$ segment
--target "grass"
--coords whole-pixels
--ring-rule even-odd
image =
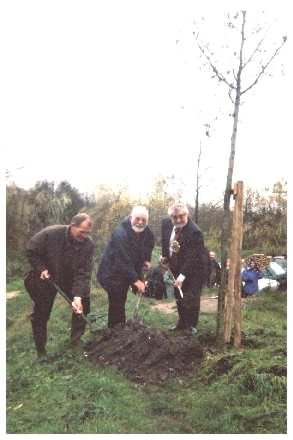
[[[52,357],[52,361],[45,364],[36,363],[29,319],[31,304],[28,294],[21,294],[7,302],[7,433],[48,433],[52,434],[59,433],[155,433],[218,434],[245,433],[286,433],[286,294],[279,292],[266,292],[246,304],[243,310],[243,348],[237,351],[228,345],[224,351],[219,351],[213,346],[207,351],[203,364],[196,376],[173,379],[159,385],[137,386],[113,368],[99,368],[90,363],[81,355],[66,349],[69,332],[71,312],[62,298],[57,297],[48,328],[48,350]],[[165,330],[176,322],[176,314],[165,315],[150,308],[156,301],[152,299],[142,299],[139,310],[147,325]],[[93,288],[92,303],[93,314],[97,312],[99,328],[105,327],[107,319],[107,299],[102,291]],[[200,318],[199,337],[204,339],[215,334],[215,315],[202,313]],[[137,298],[129,292],[127,304],[127,316],[132,317]],[[8,290],[23,290],[22,283],[18,282],[18,289],[9,285]],[[88,330],[83,339],[90,340],[93,336]]]
[[[21,291],[24,292],[24,287],[23,280],[19,279],[13,279],[15,280],[11,280],[7,285],[7,289],[6,287],[7,292],[17,291]]]

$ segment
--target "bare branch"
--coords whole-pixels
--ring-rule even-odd
[[[252,53],[251,55],[244,64],[243,66],[243,70],[245,68],[247,64],[249,64],[252,60],[254,56],[257,52],[267,36],[268,33],[274,23],[271,23],[269,27],[266,30],[264,34],[262,39],[260,40],[255,49]]]
[[[283,37],[283,39],[282,43],[275,51],[265,65],[262,66],[261,70],[252,84],[242,91],[241,94],[242,95],[255,86],[258,82],[261,77],[265,72],[273,60],[278,54],[283,46],[286,42],[287,41],[287,37]]]
[[[219,208],[217,207],[222,206],[223,202],[222,198],[221,200],[220,200],[216,202],[214,202],[212,206],[215,208]]]
[[[220,81],[224,82],[229,88],[230,89],[235,89],[236,87],[227,80],[219,71],[212,61],[209,55],[204,48],[199,42],[197,36],[196,39],[197,44],[200,50],[208,62],[211,68],[219,80]]]
[[[253,51],[251,55],[243,65],[243,69],[251,62],[254,56],[259,49],[263,42],[265,37],[263,37],[259,42],[256,47],[254,51]]]
[[[241,37],[241,41],[239,57],[239,66],[237,76],[237,93],[239,92],[240,86],[240,80],[243,68],[243,51],[245,39],[245,35],[246,15],[246,11],[242,11],[241,10],[243,19],[242,18]]]
[[[233,104],[235,104],[235,102],[232,96],[232,91],[233,90],[229,89],[228,94],[230,99]]]

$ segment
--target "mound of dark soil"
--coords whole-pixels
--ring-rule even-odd
[[[138,322],[134,321],[128,321],[124,327],[118,325],[112,329],[104,329],[97,335],[96,339],[90,342],[86,347],[86,355],[88,359],[97,365],[108,365],[116,367],[126,375],[130,379],[140,383],[157,383],[169,377],[184,376],[195,372],[196,368],[200,365],[203,355],[203,349],[195,336],[187,335],[183,335],[179,333],[171,333],[149,328]]]

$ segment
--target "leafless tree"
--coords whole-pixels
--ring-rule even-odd
[[[202,146],[202,138],[200,138],[200,142],[199,149],[196,161],[196,178],[195,199],[194,221],[198,224],[199,220],[199,200],[200,190],[202,187],[201,181],[202,173],[203,172],[201,168],[202,154],[203,153]],[[204,125],[203,123],[204,135],[206,137],[210,137],[211,129],[211,125],[207,123],[205,123]],[[205,169],[206,171],[209,167]]]
[[[210,48],[209,43],[203,43],[199,32],[194,34],[197,45],[206,63],[213,72],[213,78],[215,78],[227,88],[229,98],[233,106],[233,123],[230,147],[230,153],[224,199],[223,225],[221,237],[221,262],[222,266],[221,283],[219,290],[219,294],[217,320],[217,341],[219,346],[224,343],[223,335],[224,323],[224,308],[226,281],[226,264],[228,253],[228,244],[231,230],[230,221],[230,201],[236,146],[236,141],[239,117],[240,105],[242,101],[243,95],[255,87],[268,71],[269,67],[280,52],[287,40],[286,36],[282,37],[280,42],[276,46],[269,54],[264,45],[269,29],[264,31],[261,25],[254,29],[254,33],[258,38],[255,46],[248,54],[247,44],[248,38],[246,34],[247,28],[247,11],[243,10],[233,16],[227,15],[228,20],[227,24],[230,29],[236,32],[239,38],[239,44],[238,51],[232,53],[232,57],[237,63],[235,67],[231,66],[229,70],[223,73],[216,63],[214,54]],[[252,76],[250,70],[248,82],[246,84],[246,72],[250,66],[255,70]],[[258,37],[261,33],[262,37]]]
[[[196,224],[198,224],[199,216],[199,196],[200,184],[199,186],[200,178],[200,166],[202,151],[202,143],[200,140],[200,145],[199,152],[197,158],[196,178],[196,188],[195,205],[194,220]]]

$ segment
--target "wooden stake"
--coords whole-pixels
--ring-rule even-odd
[[[243,222],[243,182],[238,182],[234,186],[233,194],[234,196],[235,202],[233,214],[232,233],[230,249],[230,260],[228,276],[228,284],[225,298],[224,319],[224,343],[230,343],[233,320],[234,318],[237,335],[237,344],[239,344],[241,316],[241,279],[240,274],[241,266],[240,262],[242,242]],[[234,336],[234,346],[235,344],[235,334]]]
[[[241,278],[241,256],[243,233],[243,182],[237,182],[237,196],[235,205],[236,211],[236,231],[237,241],[235,245],[236,251],[236,269],[235,274],[234,297],[234,308],[233,312],[234,318],[234,348],[240,348],[241,344],[241,285],[242,287]]]

